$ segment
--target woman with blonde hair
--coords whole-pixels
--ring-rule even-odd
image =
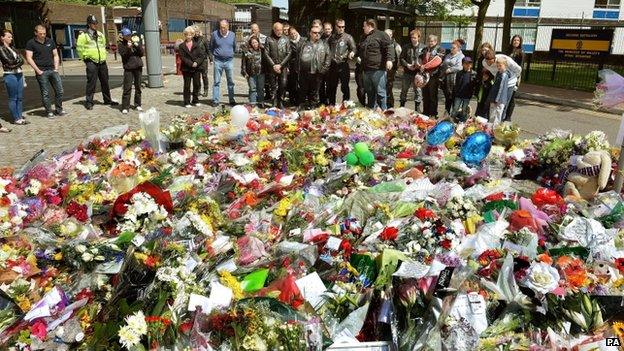
[[[200,106],[198,95],[199,95],[200,85],[200,78],[201,67],[206,57],[205,50],[202,49],[196,40],[194,40],[195,35],[195,31],[192,26],[190,26],[185,28],[184,33],[185,41],[180,45],[179,50],[182,62],[181,68],[184,80],[183,97],[185,107],[189,108],[193,105],[196,106]],[[193,86],[192,95],[192,101],[191,98],[191,82]]]

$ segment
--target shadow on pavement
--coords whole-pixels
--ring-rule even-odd
[[[86,85],[86,75],[60,75],[63,82],[63,88],[64,92],[63,101],[68,101],[80,97],[84,97]],[[39,86],[38,82],[34,76],[27,76],[26,79],[27,86],[24,91],[23,110],[28,111],[33,109],[42,108],[42,104]],[[4,83],[0,84],[0,111],[7,111],[2,114],[2,118],[11,118],[5,115],[8,111],[6,100],[7,95]],[[123,75],[109,75],[109,81],[110,89],[121,87],[123,82]],[[96,94],[101,92],[99,82],[96,87]],[[54,92],[51,90],[51,95],[52,103],[54,100]],[[121,96],[112,96],[116,100],[121,100]]]

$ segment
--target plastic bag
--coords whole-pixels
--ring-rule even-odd
[[[155,108],[151,108],[144,113],[139,113],[139,118],[141,126],[145,134],[147,140],[155,151],[159,153],[164,152],[165,150],[160,140],[160,114]]]
[[[126,123],[122,125],[118,125],[109,127],[89,136],[86,140],[90,142],[96,139],[114,139],[119,137],[127,132],[129,127]]]

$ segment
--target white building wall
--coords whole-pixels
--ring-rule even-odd
[[[564,18],[571,19],[592,18],[593,9],[594,9],[595,0],[541,0],[540,17],[545,18]]]

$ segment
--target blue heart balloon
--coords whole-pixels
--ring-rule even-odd
[[[492,145],[492,141],[491,137],[487,134],[483,132],[476,132],[468,137],[464,142],[461,148],[460,155],[462,159],[466,164],[473,165],[478,165],[486,158],[490,151]]]
[[[442,144],[446,142],[453,134],[455,129],[454,124],[448,121],[442,121],[438,123],[428,131],[426,139],[428,144],[433,146]]]

